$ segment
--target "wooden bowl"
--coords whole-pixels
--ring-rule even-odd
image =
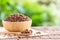
[[[2,24],[3,22],[3,27],[7,30],[13,32],[21,32],[27,29],[31,28],[32,20],[20,22],[14,22],[4,21],[3,19]]]

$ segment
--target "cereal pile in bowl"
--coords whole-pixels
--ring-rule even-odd
[[[31,20],[30,19],[29,17],[22,14],[13,14],[9,16],[5,19],[5,21],[16,22],[27,21]]]

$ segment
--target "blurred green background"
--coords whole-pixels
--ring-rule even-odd
[[[57,0],[0,0],[0,25],[2,25],[2,20],[10,15],[14,13],[21,13],[25,15],[30,17],[32,20],[32,26],[51,26],[60,25],[59,22],[59,18],[56,17],[60,14],[57,15],[59,7],[58,3],[59,5],[59,3],[55,1]],[[57,6],[58,6],[58,7],[57,8]]]

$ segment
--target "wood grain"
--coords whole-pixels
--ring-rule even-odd
[[[4,39],[9,40],[60,40],[60,27],[32,27],[33,29],[42,31],[49,34],[45,35],[43,35],[36,37],[31,37],[19,38],[20,39],[16,38],[7,38],[3,39],[1,38],[0,40],[6,40]]]

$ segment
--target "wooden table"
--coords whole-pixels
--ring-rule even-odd
[[[60,27],[31,27],[34,29],[42,31],[49,34],[46,35],[42,35],[38,37],[31,38],[27,38],[15,39],[17,38],[13,39],[5,39],[8,40],[60,40]],[[0,27],[1,30],[3,28],[1,27]],[[4,39],[0,39],[1,40],[6,40]]]

